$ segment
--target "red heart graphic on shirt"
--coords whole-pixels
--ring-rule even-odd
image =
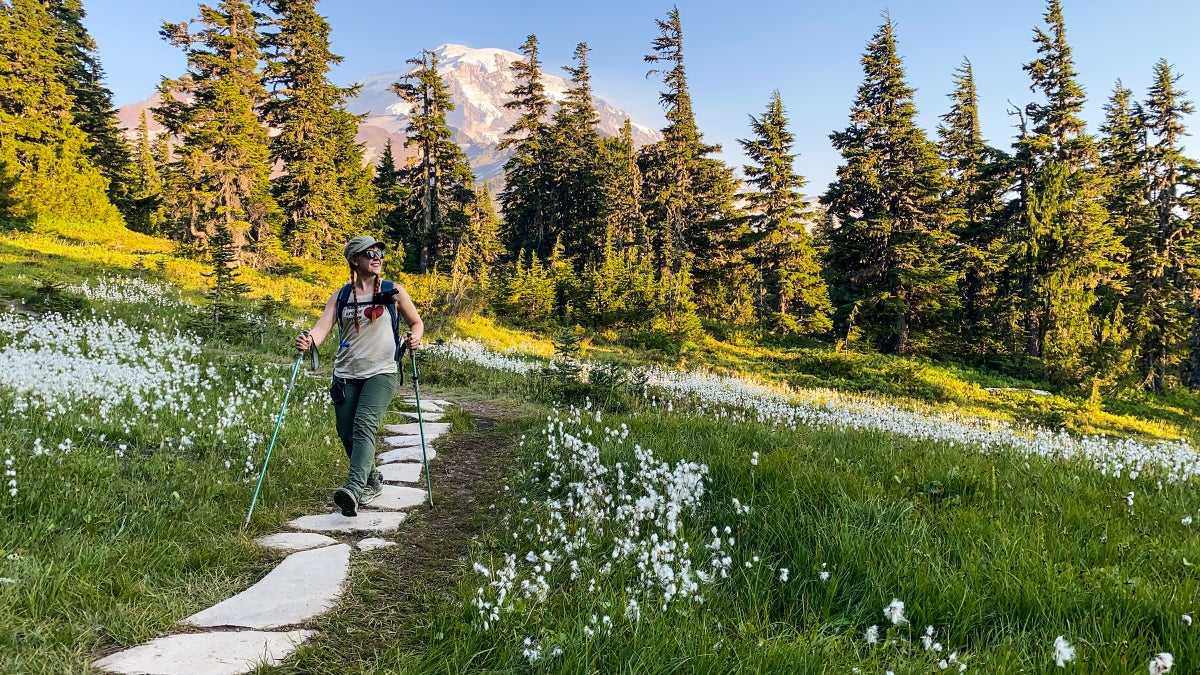
[[[375,305],[367,307],[364,311],[364,316],[372,322],[381,316],[384,310],[383,306]]]

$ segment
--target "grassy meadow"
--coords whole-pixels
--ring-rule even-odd
[[[1167,653],[1177,673],[1200,670],[1200,571],[1200,500],[1195,491],[1200,402],[1194,395],[1034,393],[1041,385],[949,365],[813,347],[773,348],[715,342],[675,356],[626,350],[616,334],[587,336],[581,381],[546,367],[551,337],[515,331],[494,320],[426,317],[439,344],[426,352],[422,396],[454,399],[452,433],[438,449],[433,485],[439,508],[414,513],[394,548],[354,556],[345,602],[316,623],[321,635],[272,673],[714,673],[1061,672],[1099,673],[1143,673]],[[63,223],[0,235],[0,411],[0,459],[5,465],[0,518],[0,673],[85,673],[96,657],[172,632],[177,621],[247,587],[283,558],[251,542],[295,516],[322,510],[346,469],[327,400],[329,343],[319,373],[298,376],[252,524],[241,527],[291,370],[290,340],[342,277],[336,268],[304,267],[273,276],[245,271],[255,299],[270,295],[289,304],[251,340],[234,344],[192,336],[187,318],[202,304],[204,261],[178,257],[163,239]]]

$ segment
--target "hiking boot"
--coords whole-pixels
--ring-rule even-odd
[[[344,488],[340,488],[334,492],[333,499],[334,503],[339,507],[343,516],[349,517],[353,517],[357,516],[357,509],[358,501],[350,490]]]
[[[367,484],[362,490],[359,497],[358,502],[361,505],[366,505],[376,498],[382,491],[382,481],[373,485],[369,480]],[[377,472],[373,472],[372,477],[374,477]]]

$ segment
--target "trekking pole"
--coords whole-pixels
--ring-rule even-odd
[[[280,428],[287,409],[288,402],[305,352],[298,350],[280,412],[278,416],[265,458],[263,463],[250,506],[242,527],[243,531],[249,524],[263,481],[269,460]],[[309,348],[312,355],[312,367],[314,371],[319,363],[319,357],[314,345]],[[307,335],[308,331],[303,332]]]
[[[427,483],[427,490],[429,497],[429,504],[432,509],[433,505],[433,499],[430,473],[426,448],[426,444],[423,425],[423,416],[420,399],[419,390],[419,378],[416,357],[416,350],[412,349],[410,354],[412,370],[412,376],[414,391],[414,395],[417,411],[418,425],[421,441],[422,457]],[[410,331],[406,333],[407,337],[411,338],[412,334]]]

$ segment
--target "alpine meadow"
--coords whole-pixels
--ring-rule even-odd
[[[223,0],[161,23],[159,36],[186,65],[158,81],[150,101],[117,110],[82,0],[0,0],[0,672],[7,673],[950,673],[1190,673],[1200,664],[1200,378],[1200,164],[1186,148],[1194,112],[1183,75],[1165,58],[1145,57],[1146,89],[1114,83],[1099,120],[1084,120],[1088,100],[1066,27],[1086,3],[1052,0],[1026,22],[1026,100],[1005,104],[1015,135],[1002,147],[985,138],[978,68],[967,58],[944,67],[953,89],[931,130],[922,127],[902,48],[909,24],[887,10],[859,39],[861,75],[842,126],[814,131],[792,123],[794,101],[770,85],[748,108],[737,149],[712,142],[684,65],[709,46],[685,40],[687,5],[626,18],[647,39],[636,57],[655,85],[665,124],[654,131],[600,97],[592,47],[580,41],[568,64],[547,63],[536,33],[509,51],[429,41],[384,80],[335,85],[337,23],[313,0]],[[387,277],[409,293],[423,320],[424,346],[398,358],[399,379],[380,431],[381,503],[408,494],[411,504],[339,515],[329,498],[348,467],[329,389],[342,334],[308,357],[297,337],[334,309],[358,235],[374,237]],[[817,133],[840,157],[832,182],[817,188],[798,170],[800,138]],[[242,596],[284,602],[309,612],[295,620],[263,603],[260,624],[198,618]],[[303,568],[305,556],[340,560],[339,566]],[[164,644],[188,645],[175,663]]]

